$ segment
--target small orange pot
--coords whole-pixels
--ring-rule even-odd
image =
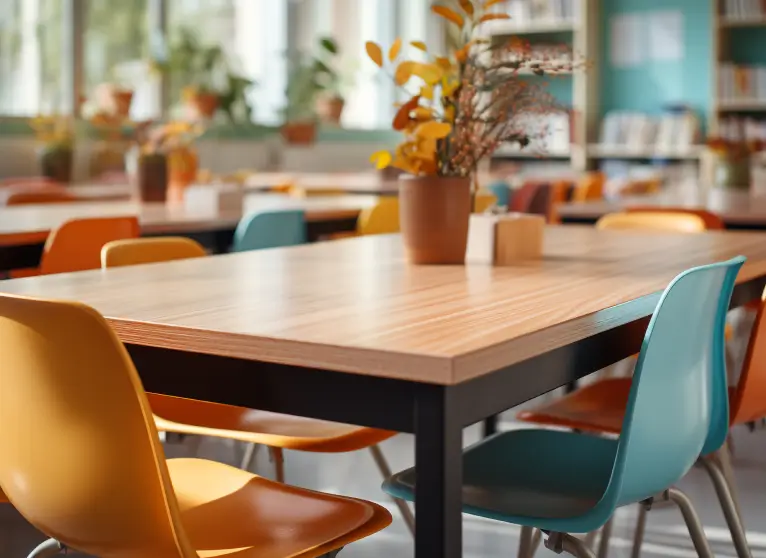
[[[188,95],[187,102],[195,112],[196,116],[207,119],[211,119],[215,114],[219,106],[219,96],[215,93],[206,93],[196,91]]]
[[[316,109],[321,121],[325,123],[336,125],[340,125],[341,119],[345,105],[345,100],[340,97],[324,97],[318,99]]]
[[[400,225],[404,244],[410,262],[414,264],[463,264],[465,259],[471,210],[471,182],[469,178],[432,176],[416,176],[406,175],[399,178]]]
[[[133,90],[123,89],[114,89],[111,91],[112,101],[112,105],[114,108],[115,115],[126,120],[129,116],[134,94]]]
[[[315,122],[288,122],[283,125],[281,129],[281,133],[284,139],[288,144],[297,145],[310,145],[314,143],[316,138],[317,127]]]
[[[167,196],[169,201],[178,202],[183,201],[184,191],[188,186],[196,181],[199,164],[199,159],[195,150],[190,147],[181,147],[171,151],[168,156],[168,171],[169,175],[168,192]]]

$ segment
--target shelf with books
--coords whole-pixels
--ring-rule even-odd
[[[628,159],[637,160],[660,159],[685,160],[695,160],[699,159],[704,150],[704,146],[700,145],[695,145],[683,147],[676,149],[660,149],[653,146],[640,146],[597,144],[590,144],[588,147],[588,156],[597,159]]]
[[[762,16],[752,18],[740,18],[724,17],[719,22],[719,27],[726,28],[738,28],[761,27],[766,27],[766,17]]]
[[[500,20],[492,22],[488,27],[487,32],[489,36],[522,35],[565,33],[573,33],[577,30],[577,26],[574,21],[562,20],[558,21],[554,20],[530,21],[531,22],[519,23],[512,20],[505,21]]]

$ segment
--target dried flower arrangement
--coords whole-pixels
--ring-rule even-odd
[[[371,155],[371,161],[380,169],[391,166],[414,175],[465,177],[475,175],[478,164],[505,142],[516,142],[523,148],[545,131],[534,128],[533,118],[564,110],[546,90],[546,84],[524,79],[522,74],[549,75],[574,69],[572,60],[562,62],[556,57],[533,51],[529,44],[516,39],[495,44],[479,36],[480,26],[494,20],[509,19],[509,15],[490,11],[502,0],[486,0],[478,8],[472,0],[459,0],[460,12],[441,5],[432,6],[432,12],[443,18],[459,32],[448,56],[432,55],[423,42],[414,41],[409,45],[427,54],[428,62],[398,60],[402,50],[402,39],[397,39],[389,49],[387,58],[393,69],[392,79],[397,86],[407,92],[407,87],[420,86],[416,93],[408,92],[410,99],[400,105],[392,123],[393,129],[404,133],[405,139],[393,152],[381,151]],[[381,46],[369,41],[366,45],[367,55],[380,68],[386,66]]]
[[[141,154],[167,154],[177,149],[189,147],[197,138],[203,134],[205,129],[203,125],[197,122],[176,121],[154,126],[149,122],[138,125],[136,129],[136,138]]]

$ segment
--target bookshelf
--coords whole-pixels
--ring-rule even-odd
[[[599,60],[600,16],[600,0],[505,0],[493,9],[511,15],[511,20],[495,20],[486,26],[485,32],[494,43],[521,36],[533,44],[568,44],[577,57],[586,60]],[[599,69],[597,64],[591,64],[586,71],[576,70],[554,72],[558,79],[567,81],[561,87],[570,88],[571,110],[568,130],[559,131],[568,135],[563,143],[568,143],[571,137],[572,145],[567,149],[561,148],[561,141],[557,141],[546,150],[538,149],[520,150],[514,145],[503,146],[494,154],[497,159],[546,160],[569,161],[575,170],[587,170],[589,162],[587,146],[589,138],[595,138],[598,126]],[[532,71],[521,71],[519,75],[532,76]]]

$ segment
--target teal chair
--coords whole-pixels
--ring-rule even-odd
[[[503,206],[507,208],[510,207],[511,194],[511,190],[508,184],[503,181],[498,181],[491,184],[486,188],[497,198],[496,206]]]
[[[284,210],[280,211],[268,211],[255,213],[244,217],[237,226],[234,236],[233,251],[237,252],[262,249],[299,245],[307,242],[307,236],[304,212],[299,210]]]
[[[686,474],[700,456],[720,448],[728,433],[728,406],[724,356],[724,330],[726,314],[737,274],[745,259],[741,258],[688,270],[677,277],[664,292],[649,325],[636,366],[620,439],[603,438],[579,433],[536,429],[507,432],[490,437],[464,451],[463,512],[523,526],[520,556],[527,557],[531,553],[533,527],[547,533],[546,546],[554,551],[589,558],[595,556],[583,541],[568,534],[593,532],[607,523],[617,507],[641,502],[648,506],[657,498],[674,502],[680,508],[699,556],[709,558],[713,556],[697,515],[688,498],[672,485]],[[408,469],[384,483],[384,490],[393,496],[412,501],[414,497],[415,469]]]

